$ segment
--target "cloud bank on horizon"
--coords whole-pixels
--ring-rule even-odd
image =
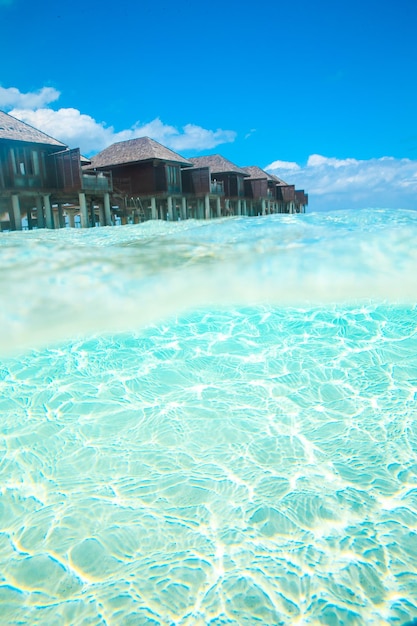
[[[386,157],[363,160],[351,158],[341,159],[312,154],[304,165],[289,161],[277,160],[263,168],[300,189],[304,189],[309,195],[309,211],[375,207],[417,209],[417,160]],[[164,123],[158,117],[145,124],[137,123],[130,128],[119,131],[74,108],[51,109],[49,105],[59,100],[60,92],[52,87],[45,87],[33,92],[23,93],[15,87],[7,88],[0,86],[0,109],[5,110],[15,117],[66,143],[71,147],[80,147],[81,152],[88,156],[102,150],[113,143],[143,136],[148,136],[178,152],[210,150],[222,144],[234,142],[237,137],[236,131],[219,129],[211,130],[189,123],[180,129]],[[251,129],[250,134],[254,133],[256,129]]]
[[[313,153],[308,159],[306,165],[302,166],[295,162],[275,161],[263,168],[297,187],[308,191],[310,203],[309,210],[319,210],[367,208],[394,208],[417,209],[417,161],[404,158],[383,157],[366,160],[330,158]]]

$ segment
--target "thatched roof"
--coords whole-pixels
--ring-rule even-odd
[[[268,175],[272,181],[273,181],[279,186],[288,186],[289,184],[281,179],[275,175],[271,173],[268,173]]]
[[[142,137],[113,144],[96,155],[91,158],[91,164],[87,169],[97,169],[155,160],[166,162],[173,162],[185,166],[191,166],[191,163],[178,154],[172,151],[156,141],[148,137]]]
[[[276,183],[279,179],[275,176],[268,173],[257,166],[245,166],[243,169],[247,172],[251,179],[265,179],[265,178],[269,181]]]
[[[276,176],[277,175],[271,174],[271,176],[274,181],[279,186],[287,186],[290,184],[285,181]]]
[[[68,147],[63,143],[62,143],[46,134],[2,111],[0,111],[0,140],[7,140],[41,144],[59,147],[60,149]]]
[[[225,173],[235,173],[240,174],[246,177],[248,176],[248,173],[220,155],[216,154],[206,156],[189,158],[189,161],[196,167],[210,167],[211,172],[212,174]]]

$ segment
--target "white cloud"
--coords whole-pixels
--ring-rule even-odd
[[[93,151],[99,151],[111,143],[129,138],[123,136],[123,132],[118,134],[121,136],[116,138],[117,135],[112,127],[107,127],[102,123],[98,123],[90,116],[85,114],[81,114],[79,110],[72,108],[61,108],[56,111],[48,108],[41,108],[36,110],[26,109],[12,109],[9,114],[35,127],[51,136],[56,138],[72,147],[80,147],[82,153],[89,153]]]
[[[148,136],[176,151],[187,150],[202,150],[211,149],[221,144],[233,142],[237,136],[234,131],[221,129],[213,130],[206,129],[194,124],[187,124],[180,129],[164,123],[158,118],[144,124],[138,122],[131,127],[117,132],[114,127],[98,121],[74,108],[61,108],[57,110],[52,109],[47,106],[59,98],[61,92],[49,87],[45,87],[35,92],[29,93],[22,93],[16,88],[7,88],[0,87],[0,108],[7,110],[15,117],[33,126],[72,147],[79,147],[82,153],[88,155],[98,152],[113,143],[143,136]]]
[[[314,154],[309,157],[306,165],[276,161],[268,165],[265,169],[306,191],[309,195],[309,210],[325,210],[335,208],[357,208],[376,207],[417,209],[417,161],[404,158],[385,157],[366,160],[329,158],[321,155]]]
[[[201,150],[210,149],[220,144],[233,142],[236,136],[234,131],[217,129],[216,131],[208,130],[194,124],[187,124],[180,130],[173,126],[164,124],[160,119],[156,118],[150,122],[142,125],[138,123],[131,128],[116,132],[113,126],[107,126],[102,122],[98,122],[93,118],[73,108],[62,108],[56,111],[48,108],[34,109],[11,109],[10,114],[19,119],[66,143],[71,147],[80,147],[81,152],[87,155],[98,152],[113,143],[144,136],[148,136],[176,151],[187,150]]]
[[[244,138],[247,139],[253,135],[255,132],[256,134],[256,130],[257,129],[253,128],[247,133],[246,134]]]
[[[236,133],[234,131],[218,129],[214,131],[205,129],[199,126],[192,124],[186,124],[183,128],[181,133],[175,129],[175,133],[166,137],[167,145],[177,150],[210,149],[215,147],[220,144],[233,142],[236,137]]]
[[[201,150],[210,149],[220,144],[233,142],[236,136],[236,132],[219,129],[212,131],[193,124],[187,124],[181,129],[165,124],[158,117],[144,125],[138,123],[128,129],[116,132],[113,126],[108,126],[103,122],[98,122],[93,118],[73,108],[61,108],[56,111],[48,108],[41,108],[36,110],[15,108],[10,111],[11,115],[66,143],[71,147],[80,147],[81,152],[88,155],[100,151],[113,143],[143,136],[148,136],[176,151],[187,150]]]
[[[38,91],[25,93],[20,92],[17,88],[13,87],[9,88],[0,87],[0,109],[9,109],[13,107],[20,107],[32,109],[37,109],[57,100],[60,95],[59,91],[51,87],[44,87]]]
[[[272,171],[273,170],[290,171],[299,170],[300,166],[295,162],[290,162],[286,161],[276,160],[268,166],[267,165],[267,169]]]
[[[314,154],[309,156],[307,163],[307,165],[312,167],[325,165],[331,167],[338,168],[359,163],[360,162],[353,158],[347,159],[341,159],[324,157],[323,155]]]

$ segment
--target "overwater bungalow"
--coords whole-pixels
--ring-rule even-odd
[[[266,172],[257,166],[247,166],[243,168],[248,174],[248,178],[244,180],[245,190],[245,196],[250,199],[250,205],[252,209],[252,214],[263,215],[280,212],[276,196],[276,177]]]
[[[245,195],[252,200],[257,212],[251,214],[291,213],[304,213],[308,202],[308,197],[303,190],[296,191],[294,186],[287,183],[276,176],[267,172],[256,166],[249,166],[242,168],[249,174],[249,178],[245,180]]]
[[[308,194],[306,194],[304,190],[296,190],[295,193],[295,204],[296,212],[299,213],[304,213],[306,212],[306,208],[308,204]]]
[[[214,190],[218,189],[220,196],[216,203],[215,216],[226,215],[248,215],[244,186],[244,181],[248,174],[241,168],[219,154],[189,158],[195,169],[207,168],[210,181],[211,189]],[[206,202],[205,218],[213,216],[213,209],[210,197]]]
[[[222,181],[218,181],[214,178],[212,179],[209,166],[199,166],[193,165],[193,167],[182,170],[182,182],[187,210],[189,217],[202,218],[221,217],[224,213],[224,185]]]
[[[70,150],[67,145],[0,110],[0,230],[16,230],[38,228],[59,228],[67,225],[74,226],[77,216],[80,225],[85,227],[94,223],[94,213],[97,209],[101,224],[111,224],[110,203],[110,194],[113,190],[110,172],[83,174],[81,169],[82,159],[78,149]]]
[[[150,219],[166,219],[175,220],[186,216],[182,186],[182,169],[192,167],[192,163],[188,160],[149,137],[143,137],[113,144],[93,157],[88,165],[83,168],[85,172],[100,172],[104,170],[112,171],[113,187],[113,204],[117,207],[116,212],[122,223],[142,221]]]
[[[308,195],[302,190],[296,190],[294,185],[290,185],[282,181],[278,181],[276,188],[276,195],[278,200],[279,212],[284,213],[305,213],[306,207],[308,203]]]
[[[117,213],[123,223],[132,223],[149,219],[163,219],[174,220],[191,218],[206,219],[228,215],[248,215],[243,180],[250,175],[243,170],[220,155],[212,155],[187,159],[167,148],[149,137],[143,137],[113,144],[92,158],[84,170],[97,172],[103,169],[111,169],[113,182],[113,201],[118,206]]]
[[[290,213],[305,212],[308,195],[256,166],[242,168],[218,154],[196,157],[187,159],[147,136],[113,144],[90,159],[81,156],[78,148],[74,149],[8,114],[0,111],[0,230],[15,230],[41,228],[85,227],[142,222],[151,219],[175,220],[191,218],[205,219],[233,215],[264,215],[270,213]]]

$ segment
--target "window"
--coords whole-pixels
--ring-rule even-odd
[[[32,153],[32,159],[33,173],[35,176],[39,176],[40,172],[39,161],[39,156],[37,151],[33,150]]]
[[[10,154],[12,165],[14,175],[15,174],[17,174],[17,168],[16,164],[15,151],[12,149],[10,149]]]
[[[26,148],[17,148],[10,151],[13,170],[14,174],[22,176],[28,176],[39,175],[39,160],[37,152]]]
[[[167,183],[168,187],[174,187],[178,186],[179,180],[179,176],[178,167],[168,165],[167,168]]]

